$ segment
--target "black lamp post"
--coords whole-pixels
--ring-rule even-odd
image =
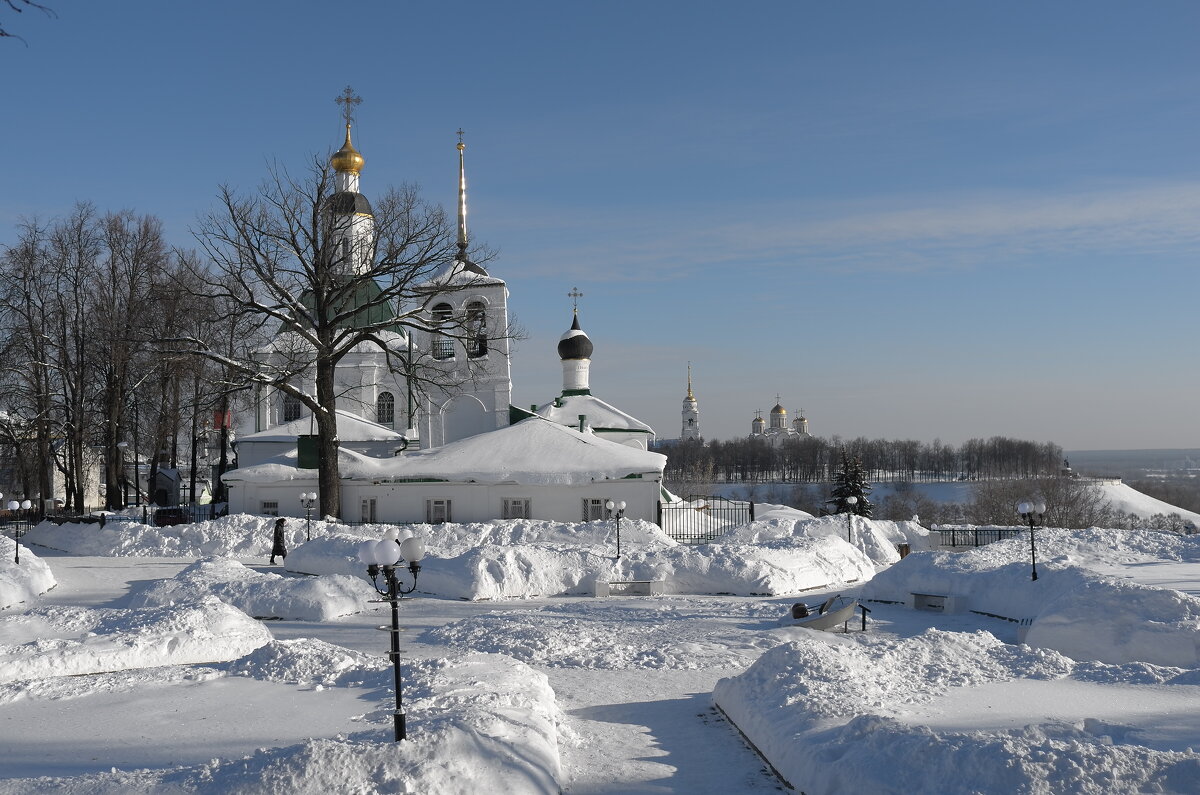
[[[122,508],[128,507],[129,503],[129,489],[126,456],[127,442],[123,441],[117,443],[117,447],[120,452],[121,485],[122,489]]]
[[[417,537],[407,538],[402,544],[398,542],[398,530],[391,528],[386,531],[383,540],[376,542],[365,542],[359,547],[358,557],[361,563],[365,563],[374,588],[391,605],[391,643],[390,656],[393,662],[396,699],[396,708],[394,714],[394,739],[398,742],[406,739],[406,720],[402,697],[402,681],[399,642],[399,623],[398,602],[401,595],[412,593],[415,589],[421,561],[425,552],[424,540]],[[402,558],[407,562],[407,567],[413,577],[412,587],[401,588],[396,580],[397,562]],[[378,578],[381,572],[385,580],[385,588],[379,588]]]
[[[21,501],[11,500],[7,505],[9,511],[17,514],[16,520],[13,524],[15,550],[14,563],[19,565],[19,542],[21,535],[21,530],[23,525],[28,522],[32,503],[29,499]],[[23,516],[20,512],[24,512]]]
[[[299,499],[306,512],[306,541],[311,541],[311,520],[313,508],[317,501],[318,495],[312,492],[301,493]]]
[[[1043,499],[1035,502],[1023,501],[1017,505],[1017,512],[1028,522],[1030,530],[1031,559],[1032,571],[1031,580],[1036,581],[1038,577],[1036,566],[1035,526],[1041,523],[1044,518],[1047,506]]]
[[[615,502],[609,499],[605,504],[609,518],[615,518],[616,524],[617,557],[621,557],[620,538],[620,521],[626,509],[626,503],[622,501]]]
[[[847,507],[847,539],[848,543],[853,544],[852,538],[853,522],[854,509],[858,502],[858,498],[854,496],[847,496],[844,501]]]

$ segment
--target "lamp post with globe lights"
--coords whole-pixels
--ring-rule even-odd
[[[845,498],[845,503],[847,507],[847,542],[853,544],[852,538],[853,522],[854,509],[858,502],[858,498],[854,496],[849,496]]]
[[[1038,578],[1036,567],[1036,556],[1035,527],[1043,521],[1047,507],[1044,500],[1039,499],[1035,501],[1024,501],[1017,504],[1017,512],[1028,522],[1030,530],[1031,560],[1032,569],[1031,580],[1035,582]]]
[[[306,513],[306,541],[311,541],[311,522],[312,512],[318,498],[317,494],[313,492],[300,493],[300,502]]]
[[[398,742],[406,739],[406,717],[403,706],[399,640],[399,622],[398,603],[400,596],[414,592],[425,551],[425,543],[422,538],[411,536],[400,542],[396,528],[389,528],[381,541],[367,541],[360,545],[357,558],[367,566],[367,572],[375,589],[391,607],[391,633],[390,656],[393,662],[396,705],[394,716],[394,739]],[[409,588],[401,588],[396,579],[397,563],[403,557],[414,580]],[[380,588],[378,578],[381,573],[385,578],[385,588]]]
[[[14,534],[14,544],[15,548],[14,563],[18,565],[20,564],[19,554],[21,531],[23,523],[28,521],[29,511],[32,507],[32,502],[27,499],[22,501],[10,500],[7,504],[8,510],[15,513],[21,511],[25,512],[23,517],[18,513],[16,520],[13,524]]]
[[[616,524],[616,544],[617,548],[616,555],[618,559],[621,555],[620,532],[620,522],[626,508],[626,501],[618,501],[608,500],[605,504],[609,518],[615,518]]]

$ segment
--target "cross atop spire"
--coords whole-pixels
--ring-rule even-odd
[[[689,360],[688,365],[687,394],[686,399],[690,401],[694,400],[693,390],[692,385],[691,364]]]
[[[571,292],[566,295],[573,300],[574,311],[577,313],[578,307],[578,299],[584,296],[583,292],[579,291],[577,287],[573,287]]]
[[[355,94],[351,86],[347,85],[340,96],[335,98],[334,102],[342,106],[342,112],[345,122],[348,127],[353,123],[354,108],[362,102],[362,98]]]
[[[459,252],[458,257],[461,262],[467,262],[468,237],[467,218],[465,163],[464,156],[465,144],[463,140],[464,132],[461,126],[456,133],[458,137],[457,149],[459,153],[458,217],[458,236],[457,243]]]

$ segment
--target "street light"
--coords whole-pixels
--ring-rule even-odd
[[[847,496],[844,501],[847,506],[847,541],[852,544],[852,525],[854,509],[858,502],[858,498],[854,496]]]
[[[311,540],[311,518],[313,508],[318,498],[318,494],[311,492],[301,493],[299,499],[306,512],[306,541]]]
[[[21,534],[21,529],[23,521],[27,521],[28,511],[32,506],[32,502],[28,499],[23,501],[12,500],[7,503],[8,510],[12,512],[17,512],[22,510],[26,510],[26,519],[22,521],[22,517],[18,514],[16,520],[13,524],[15,550],[14,559],[14,563],[19,565],[20,561],[19,556],[19,541]],[[0,493],[0,497],[4,496]]]
[[[615,502],[609,499],[605,504],[610,519],[615,517],[616,523],[617,558],[621,557],[620,540],[620,521],[626,509],[626,503],[622,501]]]
[[[122,508],[128,507],[129,503],[127,466],[126,463],[125,452],[128,446],[128,442],[122,441],[116,445],[120,452],[121,483],[122,487]]]
[[[1038,577],[1036,563],[1035,526],[1041,523],[1047,508],[1045,501],[1040,499],[1035,502],[1023,501],[1016,506],[1021,517],[1028,522],[1030,530],[1031,559],[1032,571],[1031,580],[1036,581]]]
[[[391,606],[391,648],[390,655],[393,663],[396,698],[396,708],[394,714],[394,739],[398,742],[406,739],[406,718],[403,706],[399,640],[399,625],[398,602],[401,595],[412,593],[415,589],[421,561],[425,553],[425,543],[421,537],[409,537],[399,544],[397,530],[389,527],[382,540],[376,542],[368,541],[359,546],[358,560],[367,565],[367,572],[375,589]],[[406,589],[399,586],[396,577],[397,561],[402,558],[407,562],[407,567],[413,577],[413,585]],[[380,573],[385,577],[386,589],[380,589],[377,579]]]

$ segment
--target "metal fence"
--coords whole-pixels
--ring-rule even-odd
[[[734,527],[752,522],[754,518],[753,503],[729,500],[721,497],[703,496],[690,496],[677,503],[660,503],[658,511],[658,523],[665,533],[675,540],[687,544],[706,543],[722,535]]]
[[[940,546],[944,548],[967,547],[977,547],[993,543],[997,541],[1022,535],[1027,530],[1018,527],[956,525],[944,525],[931,528],[932,532],[937,533],[940,537]]]

